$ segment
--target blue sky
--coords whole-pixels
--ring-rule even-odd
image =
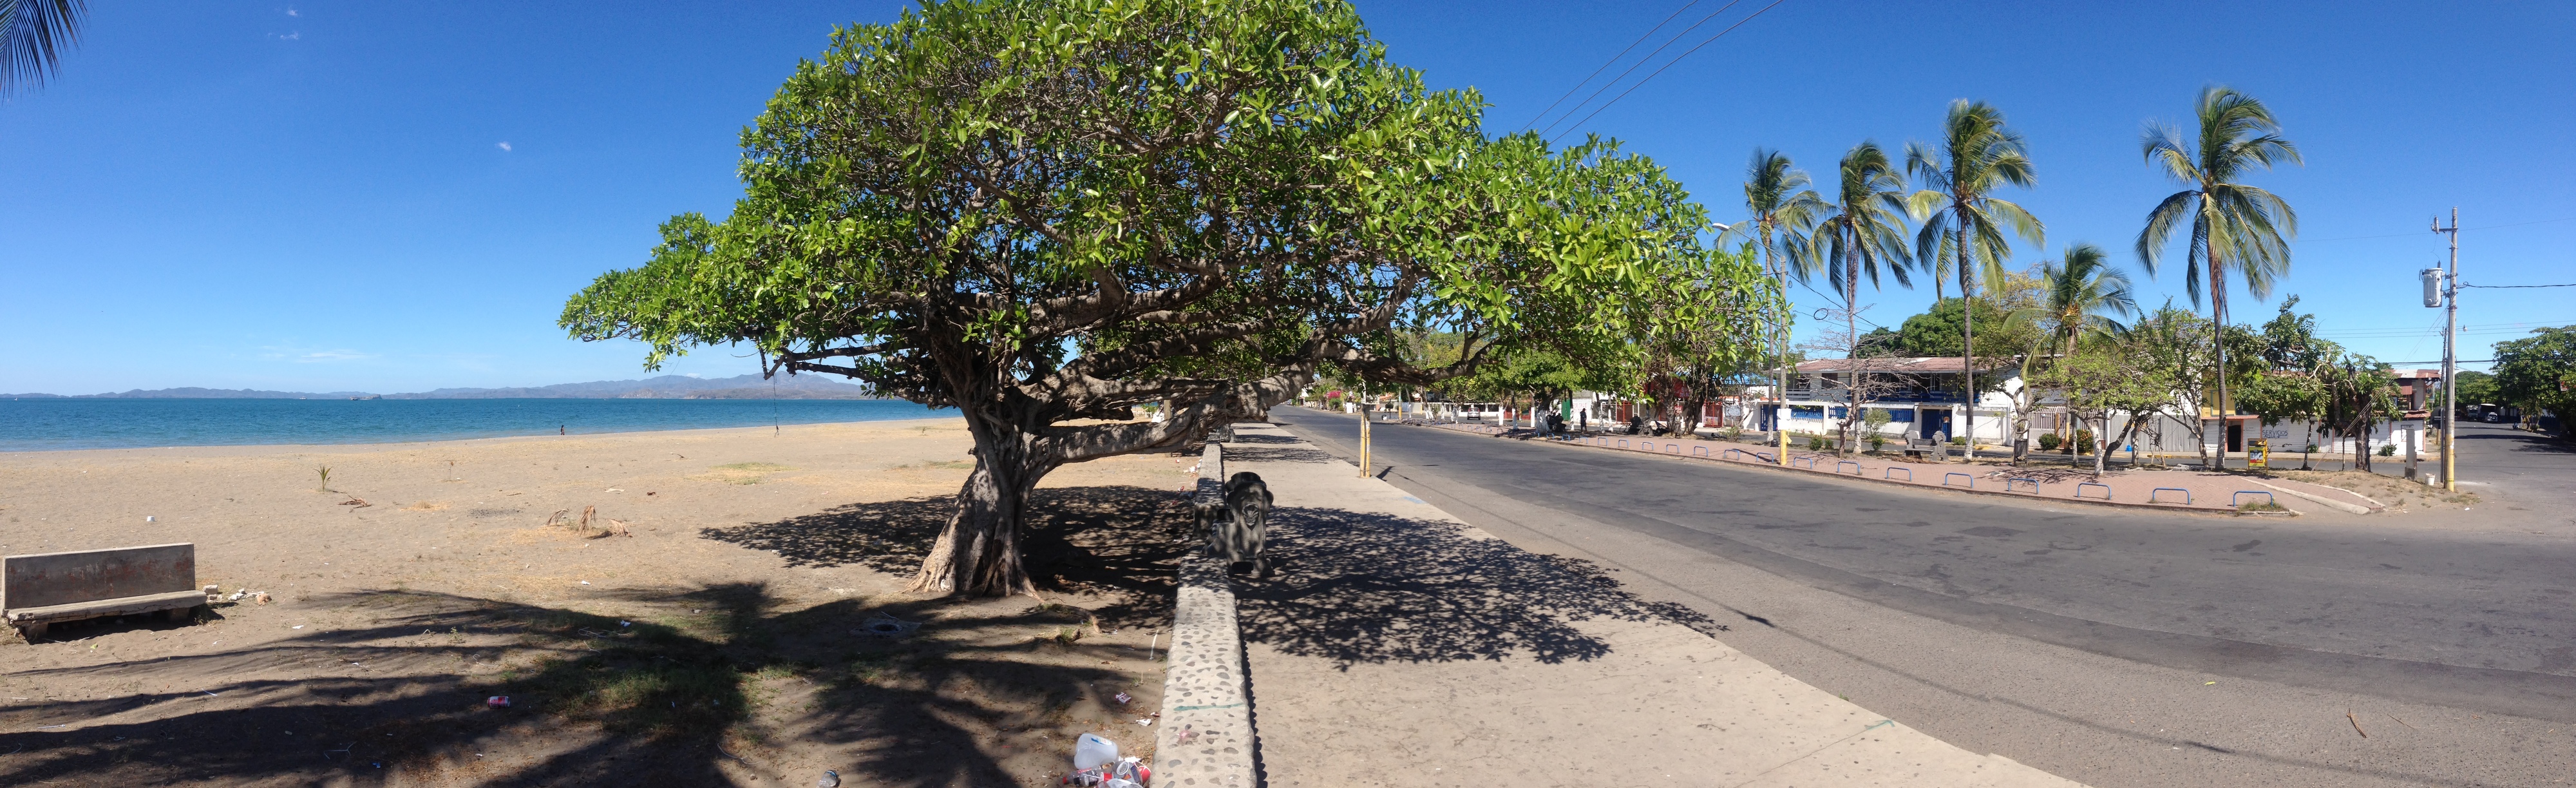
[[[819,52],[833,23],[889,20],[903,3],[636,4],[457,4],[100,2],[59,80],[0,106],[0,391],[88,392],[178,386],[395,391],[639,377],[641,351],[630,343],[574,343],[553,326],[564,298],[602,271],[639,263],[660,220],[682,211],[725,212],[735,194],[736,135],[800,58]],[[2443,254],[2426,220],[2460,205],[2464,280],[2474,284],[2576,283],[2576,4],[2298,4],[2201,3],[1942,6],[1787,0],[1666,71],[1584,125],[1666,165],[1723,221],[1740,216],[1740,172],[1754,146],[1779,147],[1815,173],[1862,138],[1893,146],[1929,137],[1949,99],[1987,99],[2028,136],[2041,175],[2037,189],[2010,195],[2048,223],[2049,250],[2018,249],[2021,264],[2081,240],[2108,247],[2125,265],[2143,213],[2174,187],[2143,166],[2136,146],[2144,121],[2182,122],[2203,84],[2229,83],[2272,104],[2308,165],[2254,178],[2292,201],[2304,221],[2293,270],[2269,303],[2233,297],[2234,317],[2259,323],[2291,292],[2333,337],[2392,362],[2438,358],[2440,312],[2419,306],[2414,272]],[[1489,130],[1512,131],[1677,7],[1671,2],[1360,3],[1391,55],[1442,87],[1476,87],[1491,103]],[[2527,326],[2576,324],[2576,290],[2469,290],[2463,358]],[[1892,325],[1930,301],[1929,287],[1864,295],[1869,318]],[[755,371],[751,361],[714,348],[670,364],[669,372],[722,376]],[[1740,3],[1666,53],[1677,53],[1764,4]],[[2168,269],[2141,301],[2182,297],[2179,269]],[[1679,19],[1684,26],[1723,2],[1703,2]],[[1804,309],[1830,300],[1799,290]]]

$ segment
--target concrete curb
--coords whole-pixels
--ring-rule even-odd
[[[1705,461],[1730,467],[1749,467],[1859,481],[1908,489],[1997,497],[2017,500],[2075,504],[2119,509],[2245,516],[2249,513],[2230,508],[2169,505],[2068,498],[2045,498],[2030,494],[1916,484],[1761,463],[1740,462],[1710,457],[1607,447],[1575,441],[1535,440],[1529,442],[1593,449],[1612,452]]]
[[[2302,491],[2274,485],[2258,480],[2248,479],[2255,484],[2342,511],[2354,514],[2368,514],[2375,510],[2368,507],[2334,500]]]
[[[1181,562],[1173,631],[1157,739],[1155,784],[1249,788],[1260,784],[1256,771],[1258,738],[1252,723],[1251,698],[1227,565],[1223,560],[1193,555]],[[1208,443],[1200,465],[1200,479],[1193,503],[1202,506],[1221,494],[1223,463],[1221,444]]]

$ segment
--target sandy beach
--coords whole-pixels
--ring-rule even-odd
[[[858,784],[1053,785],[1066,768],[1070,738],[1088,729],[1133,748],[1151,747],[1150,729],[1134,722],[1159,705],[1160,672],[1147,653],[1168,615],[1168,563],[1182,551],[1184,459],[1168,453],[1113,458],[1059,469],[1042,484],[1031,550],[1032,571],[1058,588],[1046,598],[930,600],[901,591],[970,466],[962,423],[945,419],[376,445],[221,447],[0,453],[0,552],[18,554],[193,541],[200,584],[268,592],[273,601],[217,604],[188,624],[118,619],[60,625],[34,645],[0,634],[0,783],[280,785],[687,784],[809,784],[829,767]]]

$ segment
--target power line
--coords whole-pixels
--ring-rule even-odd
[[[1639,62],[1630,66],[1617,76],[1602,85],[1558,119],[1539,131],[1543,135],[1551,131],[1566,118],[1590,103],[1602,93],[1622,80],[1673,44],[1699,27],[1738,4],[1742,0],[1730,0],[1727,4],[1703,17],[1692,25],[1680,31],[1657,48],[1641,58]]]
[[[1697,4],[1701,0],[1690,0],[1618,53],[1568,90],[1565,94],[1524,124],[1524,130],[1534,126],[1537,120],[1545,118],[1565,100],[1609,67],[1615,64],[1629,52],[1649,38],[1682,13]]]
[[[2461,283],[2456,287],[2466,288],[2511,289],[2576,287],[2576,283],[2562,284],[2518,285],[2480,285]]]
[[[2298,239],[2294,242],[2304,243],[2406,237],[2414,237],[2424,234],[2417,232],[2380,235],[2355,236],[2317,239]],[[2467,229],[2473,231],[2516,227],[2571,221],[2576,221],[2576,217],[2493,225]]]
[[[1568,128],[1566,132],[1550,139],[1550,144],[1579,128],[1585,123],[1673,66],[1697,51],[1787,0],[1774,1],[1667,62],[1656,71],[1651,73]]]

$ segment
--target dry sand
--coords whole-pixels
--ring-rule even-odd
[[[177,448],[0,454],[0,552],[15,554],[193,541],[200,584],[270,592],[273,604],[217,604],[186,625],[123,618],[59,625],[38,644],[0,634],[0,784],[421,785],[809,785],[829,767],[854,785],[1054,785],[1068,767],[1071,737],[1094,730],[1150,756],[1152,730],[1133,721],[1159,707],[1160,668],[1146,650],[1169,620],[1169,575],[1187,520],[1174,493],[1192,480],[1175,454],[1135,455],[1069,466],[1046,478],[1030,542],[1033,571],[1057,588],[1047,599],[930,600],[901,591],[968,469],[966,434],[954,419],[377,445]],[[880,636],[865,624],[888,619],[921,624],[910,636]],[[547,523],[595,509],[590,530]],[[491,695],[512,696],[508,709],[486,707]]]

